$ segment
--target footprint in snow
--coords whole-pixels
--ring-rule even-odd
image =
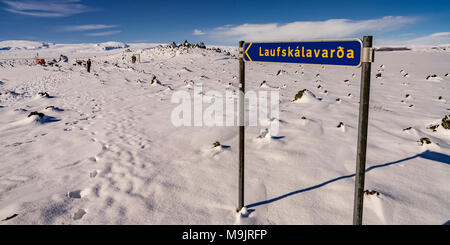
[[[68,196],[69,198],[73,198],[80,199],[81,197],[81,190],[75,190],[77,191],[68,192]]]
[[[79,209],[74,215],[73,218],[73,220],[78,220],[82,218],[87,212],[83,209]]]

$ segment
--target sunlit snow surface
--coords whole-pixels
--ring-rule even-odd
[[[171,104],[171,95],[178,91],[188,91],[193,97],[193,85],[202,83],[204,92],[215,90],[223,93],[238,89],[238,61],[235,57],[237,47],[221,47],[224,52],[196,48],[188,49],[152,48],[157,44],[131,44],[127,47],[120,43],[92,44],[52,44],[2,42],[0,56],[0,218],[0,224],[352,224],[354,180],[359,103],[360,69],[332,67],[246,63],[246,91],[280,91],[280,133],[275,137],[268,134],[264,127],[246,127],[245,212],[236,213],[238,174],[238,127],[174,127],[171,121],[171,112],[178,104]],[[442,118],[450,112],[450,55],[450,51],[421,48],[409,51],[377,52],[372,68],[366,183],[365,189],[378,191],[379,195],[365,195],[363,224],[445,224],[450,218],[450,132],[440,125]],[[62,55],[68,55],[69,63],[59,62],[57,67],[34,65],[36,55],[49,61]],[[293,102],[295,95],[304,88],[311,92],[301,103]],[[92,73],[74,63],[92,58]],[[140,53],[141,63],[131,64],[131,55]],[[44,113],[46,117],[28,116],[33,111]],[[431,140],[430,145],[418,142],[425,137]],[[153,74],[160,83],[151,84]],[[47,92],[50,97],[42,96],[38,92]],[[212,147],[217,140],[222,146]],[[438,124],[434,131],[428,127]]]

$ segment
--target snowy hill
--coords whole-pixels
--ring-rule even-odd
[[[0,51],[17,50],[37,50],[41,49],[48,48],[55,45],[54,43],[39,42],[27,41],[11,40],[13,41],[0,41]]]
[[[279,119],[280,131],[276,136],[264,126],[246,128],[245,202],[249,214],[236,215],[238,164],[238,127],[174,126],[170,115],[180,103],[172,103],[172,94],[182,91],[194,96],[194,91],[202,86],[205,101],[211,99],[208,91],[235,92],[239,89],[237,47],[175,48],[167,45],[110,43],[98,44],[54,44],[24,43],[3,41],[0,47],[11,47],[0,52],[0,224],[351,224],[352,220],[360,80],[360,69],[331,67],[250,63],[246,63],[246,91],[279,91],[280,111]],[[368,224],[441,224],[448,222],[450,210],[450,129],[446,129],[444,117],[450,114],[450,54],[447,50],[411,50],[376,53],[372,69],[365,203],[363,223]],[[36,52],[47,61],[58,60],[61,54],[68,55],[68,62],[61,61],[43,66],[34,64]],[[90,74],[83,65],[87,58],[92,58],[92,69]],[[140,54],[140,63],[131,64],[132,54]]]

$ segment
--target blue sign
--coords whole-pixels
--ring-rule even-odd
[[[249,62],[271,62],[288,63],[309,64],[322,65],[345,66],[350,66],[359,67],[361,63],[362,43],[360,39],[352,39],[350,40],[330,40],[308,41],[278,42],[249,42],[244,44],[243,55],[244,61]]]

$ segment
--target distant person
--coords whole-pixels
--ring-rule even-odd
[[[87,65],[87,72],[91,73],[90,72],[91,64],[91,60],[89,59],[88,58]]]

